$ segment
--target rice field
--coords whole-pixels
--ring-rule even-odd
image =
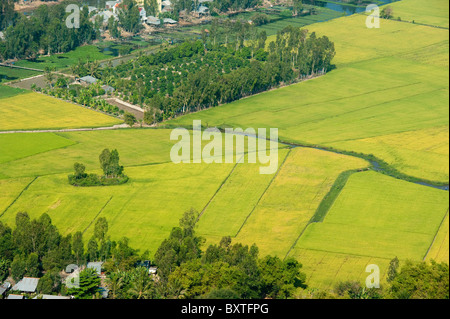
[[[444,262],[449,263],[449,216],[447,211],[447,214],[441,225],[432,245],[426,257],[427,260],[434,260],[437,262]]]
[[[0,121],[0,131],[27,130],[33,130],[77,128],[110,126],[122,123],[121,120],[63,101],[37,93],[28,93],[0,99],[0,110],[1,114]]]
[[[302,260],[302,256],[311,259],[312,267],[307,260],[303,260],[305,267],[315,268],[315,262],[319,265],[319,269],[329,269],[329,275],[325,276],[318,271],[315,279],[311,273],[311,280],[319,285],[329,285],[336,280],[332,278],[352,277],[355,272],[363,273],[365,269],[365,264],[380,260],[383,267],[382,272],[386,272],[390,260],[397,256],[400,260],[423,260],[433,241],[443,219],[447,214],[449,205],[448,192],[399,180],[371,171],[353,174],[327,214],[323,222],[310,224],[295,246],[290,255]],[[437,251],[434,255],[439,254],[439,247],[445,247],[445,225],[442,231],[435,242]],[[351,261],[345,262],[347,270],[342,266],[343,262],[341,257],[335,262],[336,255],[346,257]]]
[[[331,188],[339,174],[344,171],[356,169],[365,169],[369,163],[360,159],[313,149],[297,148],[292,150],[281,167],[277,175],[266,191],[258,204],[249,216],[239,233],[235,235],[235,241],[251,245],[256,242],[262,255],[270,254],[284,257],[288,252],[313,216],[323,198]]]
[[[426,24],[431,26],[435,26],[447,28],[449,27],[449,21],[448,17],[449,7],[449,2],[445,0],[429,0],[425,1],[417,0],[401,0],[388,5],[393,9],[393,14],[394,18],[400,17],[402,21],[412,22]]]
[[[390,163],[399,171],[419,178],[448,183],[448,151],[444,150],[448,143],[447,131],[449,114],[448,103],[448,55],[448,30],[383,19],[381,29],[367,29],[364,15],[354,15],[308,26],[308,31],[314,31],[319,35],[327,35],[335,44],[337,53],[335,59],[337,69],[321,77],[275,90],[177,119],[171,122],[182,125],[196,119],[201,119],[212,125],[246,127],[278,127],[281,140],[300,144],[330,146],[341,150],[372,154]],[[433,139],[431,147],[442,147],[441,155],[424,147],[412,146],[416,139],[424,141]],[[397,150],[398,138],[407,138],[411,140],[405,141],[412,149]],[[436,141],[430,133],[439,128],[443,128]],[[408,151],[413,151],[414,156],[409,156]],[[429,48],[440,48],[434,52]]]

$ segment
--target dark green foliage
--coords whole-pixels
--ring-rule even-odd
[[[431,260],[431,263],[423,262],[414,263],[410,261],[408,261],[402,266],[400,271],[391,282],[391,286],[389,292],[392,298],[399,299],[449,299],[449,266],[445,263],[437,263]]]
[[[21,59],[26,58],[35,59],[39,51],[44,50],[47,54],[66,52],[84,44],[89,43],[98,37],[98,33],[94,28],[93,23],[89,21],[88,10],[84,9],[80,11],[80,28],[67,28],[66,21],[65,4],[59,4],[49,7],[43,5],[36,9],[33,15],[27,17],[21,13],[11,12],[11,0],[4,0],[0,6],[0,29],[5,28],[5,45],[2,53],[3,59],[8,59],[12,58]]]
[[[80,272],[79,277],[79,288],[71,288],[68,290],[68,294],[73,295],[77,299],[92,299],[92,296],[96,294],[100,285],[101,280],[93,268],[87,268]]]
[[[69,184],[76,186],[86,187],[93,186],[107,186],[124,184],[128,181],[128,177],[123,174],[123,167],[119,163],[119,154],[117,150],[109,151],[109,149],[104,149],[99,157],[100,165],[105,175],[103,176],[99,176],[95,174],[86,174],[84,165],[77,163],[75,163],[74,167],[76,173],[68,176]]]
[[[125,124],[126,124],[131,127],[135,124],[137,120],[136,121],[136,117],[132,114],[128,112],[125,112],[124,116],[124,120]]]
[[[387,275],[387,281],[390,282],[394,280],[398,273],[399,261],[397,257],[396,257],[390,261],[390,263]]]

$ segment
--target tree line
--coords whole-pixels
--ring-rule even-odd
[[[65,8],[69,2],[63,2],[63,3],[51,6],[43,5],[39,6],[30,17],[20,13],[16,13],[13,18],[10,18],[7,23],[3,21],[5,37],[5,41],[0,41],[0,59],[36,59],[40,53],[52,54],[66,52],[72,50],[81,45],[91,42],[99,37],[99,32],[89,20],[88,7],[84,7],[80,12],[80,28],[68,28],[66,25],[66,17],[70,14],[65,12]]]
[[[70,295],[80,299],[102,298],[99,291],[101,281],[95,270],[86,268],[79,273],[79,287],[67,287],[63,282],[62,270],[71,264],[82,265],[89,261],[103,261],[102,270],[106,276],[104,283],[109,291],[108,299],[153,299],[176,298],[233,299],[298,298],[379,299],[449,299],[449,269],[447,263],[405,261],[401,267],[398,258],[392,259],[387,274],[387,285],[378,289],[374,288],[368,289],[356,281],[339,282],[331,290],[320,290],[307,286],[301,263],[292,258],[281,259],[275,256],[260,256],[258,247],[232,243],[231,237],[223,237],[219,243],[204,247],[205,239],[195,233],[195,227],[199,214],[192,209],[184,214],[177,227],[173,227],[169,235],[160,245],[150,262],[149,251],[141,253],[129,245],[129,239],[125,237],[111,241],[107,219],[101,216],[95,221],[91,238],[86,243],[83,232],[78,231],[73,234],[62,235],[45,212],[38,219],[31,219],[26,212],[17,212],[14,229],[0,221],[0,282],[11,276],[16,282],[24,276],[40,277],[37,292],[41,294],[53,294]],[[149,265],[157,266],[157,275],[149,274]]]
[[[325,36],[319,37],[302,29],[289,26],[279,32],[275,40],[266,45],[267,37],[264,31],[259,32],[246,23],[236,22],[227,30],[232,30],[223,38],[221,30],[228,28],[220,25],[212,27],[209,33],[204,32],[201,40],[187,42],[154,54],[142,56],[115,67],[106,67],[101,70],[102,79],[112,78],[116,96],[124,100],[147,109],[146,119],[147,125],[190,112],[196,111],[226,103],[279,86],[301,80],[307,77],[325,73],[333,68],[332,61],[335,54],[334,44]]]

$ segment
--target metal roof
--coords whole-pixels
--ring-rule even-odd
[[[36,296],[32,299],[38,299],[38,297],[41,297],[41,299],[70,299],[70,297],[68,296],[59,296],[44,294]]]
[[[91,76],[85,76],[81,78],[80,79],[80,80],[88,83],[92,84],[97,82],[97,79]]]
[[[25,277],[23,279],[18,282],[15,286],[13,286],[12,290],[15,291],[29,292],[33,292],[36,290],[39,280],[39,278]]]

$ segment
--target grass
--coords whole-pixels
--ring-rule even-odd
[[[300,258],[305,253],[314,255],[316,251],[319,256],[328,253],[332,256],[336,254],[355,257],[359,260],[379,259],[388,261],[397,256],[401,260],[422,260],[432,242],[441,222],[448,210],[448,193],[443,191],[398,180],[373,172],[363,172],[352,175],[341,193],[327,214],[323,222],[310,224],[291,253],[293,257]],[[329,267],[329,273],[340,273],[342,277],[348,275],[340,268],[340,264],[331,259],[320,261],[321,267]],[[325,283],[333,277],[322,275]],[[362,271],[361,267],[355,270],[350,267],[349,272]]]
[[[245,243],[250,245],[256,243],[263,255],[270,254],[284,257],[290,249],[313,216],[323,198],[329,191],[340,173],[347,170],[367,167],[368,163],[360,159],[313,149],[297,148],[292,150],[278,174],[268,188],[255,209],[251,214],[236,237],[236,241]]]
[[[432,245],[426,257],[427,260],[434,260],[438,262],[442,262],[449,263],[449,217],[448,212],[441,225]]]
[[[95,45],[87,45],[85,46],[78,47],[74,50],[66,53],[60,54],[54,54],[50,56],[43,56],[39,57],[36,61],[25,60],[21,60],[15,63],[17,66],[21,66],[36,69],[43,70],[47,67],[53,68],[59,70],[67,68],[74,64],[78,63],[79,59],[84,60],[88,59],[93,60],[103,60],[108,59],[113,57],[113,55],[104,53]]]
[[[69,146],[74,144],[75,142],[69,140],[51,133],[45,133],[43,134],[26,134],[21,136],[17,134],[4,134],[0,135],[0,164],[3,163],[27,157],[52,150]]]
[[[267,174],[259,174],[259,166],[242,163],[236,165],[229,177],[209,204],[201,216],[197,224],[197,230],[200,235],[211,241],[219,241],[222,236],[235,236],[251,211],[255,208],[274,176]],[[280,166],[288,153],[286,149],[279,154],[279,160],[278,165]]]
[[[392,3],[388,5],[393,9],[393,14],[394,18],[400,17],[402,21],[404,21],[427,24],[428,25],[449,28],[449,22],[448,16],[449,6],[449,2],[445,0],[429,0],[425,1],[417,0],[404,0]]]
[[[0,83],[3,83],[17,80],[34,76],[41,74],[43,73],[35,71],[20,69],[1,66],[0,67]]]
[[[276,35],[278,31],[279,31],[290,25],[294,27],[303,27],[312,24],[337,18],[342,16],[342,13],[326,8],[316,7],[318,11],[318,15],[305,16],[301,17],[289,18],[280,20],[257,27],[260,31],[265,30],[268,36]]]
[[[62,129],[71,128],[94,127],[110,126],[121,123],[122,121],[112,117],[69,103],[36,93],[30,93],[4,98],[0,100],[0,131],[44,129]]]
[[[432,134],[436,129],[448,127],[448,56],[448,31],[441,29],[383,19],[381,29],[367,29],[364,15],[354,15],[308,26],[308,31],[314,31],[319,35],[327,35],[335,44],[337,54],[334,61],[337,68],[326,75],[312,80],[275,90],[174,120],[176,124],[188,123],[194,118],[203,120],[211,125],[245,127],[278,127],[281,140],[295,143],[333,147],[342,150],[372,154],[390,164],[402,173],[407,173],[419,178],[448,183],[448,146],[445,130],[438,134],[438,140],[433,139]],[[433,142],[431,147],[439,147],[442,154],[414,144],[416,139]],[[399,137],[406,137],[411,149],[398,147]],[[434,52],[430,52],[430,48],[440,48]],[[409,151],[413,151],[415,156],[410,156]]]
[[[25,90],[17,88],[15,88],[1,84],[0,85],[0,102],[1,100],[1,99],[6,98],[12,97],[26,92]],[[3,103],[0,103],[0,107],[2,104]]]
[[[124,236],[129,237],[131,246],[143,250],[149,249],[153,255],[161,241],[168,235],[172,227],[176,226],[184,211],[188,210],[192,207],[201,211],[220,184],[229,173],[233,164],[221,165],[208,164],[178,166],[171,163],[165,164],[126,168],[125,171],[130,179],[128,183],[120,186],[85,188],[70,186],[67,181],[67,174],[62,174],[39,177],[20,197],[0,219],[13,226],[16,213],[20,211],[26,211],[33,218],[37,218],[43,213],[49,214],[53,222],[63,234],[76,231],[85,231],[84,235],[87,241],[92,235],[93,231],[92,227],[87,228],[96,217],[106,217],[109,224],[109,233],[112,239],[117,240]]]

